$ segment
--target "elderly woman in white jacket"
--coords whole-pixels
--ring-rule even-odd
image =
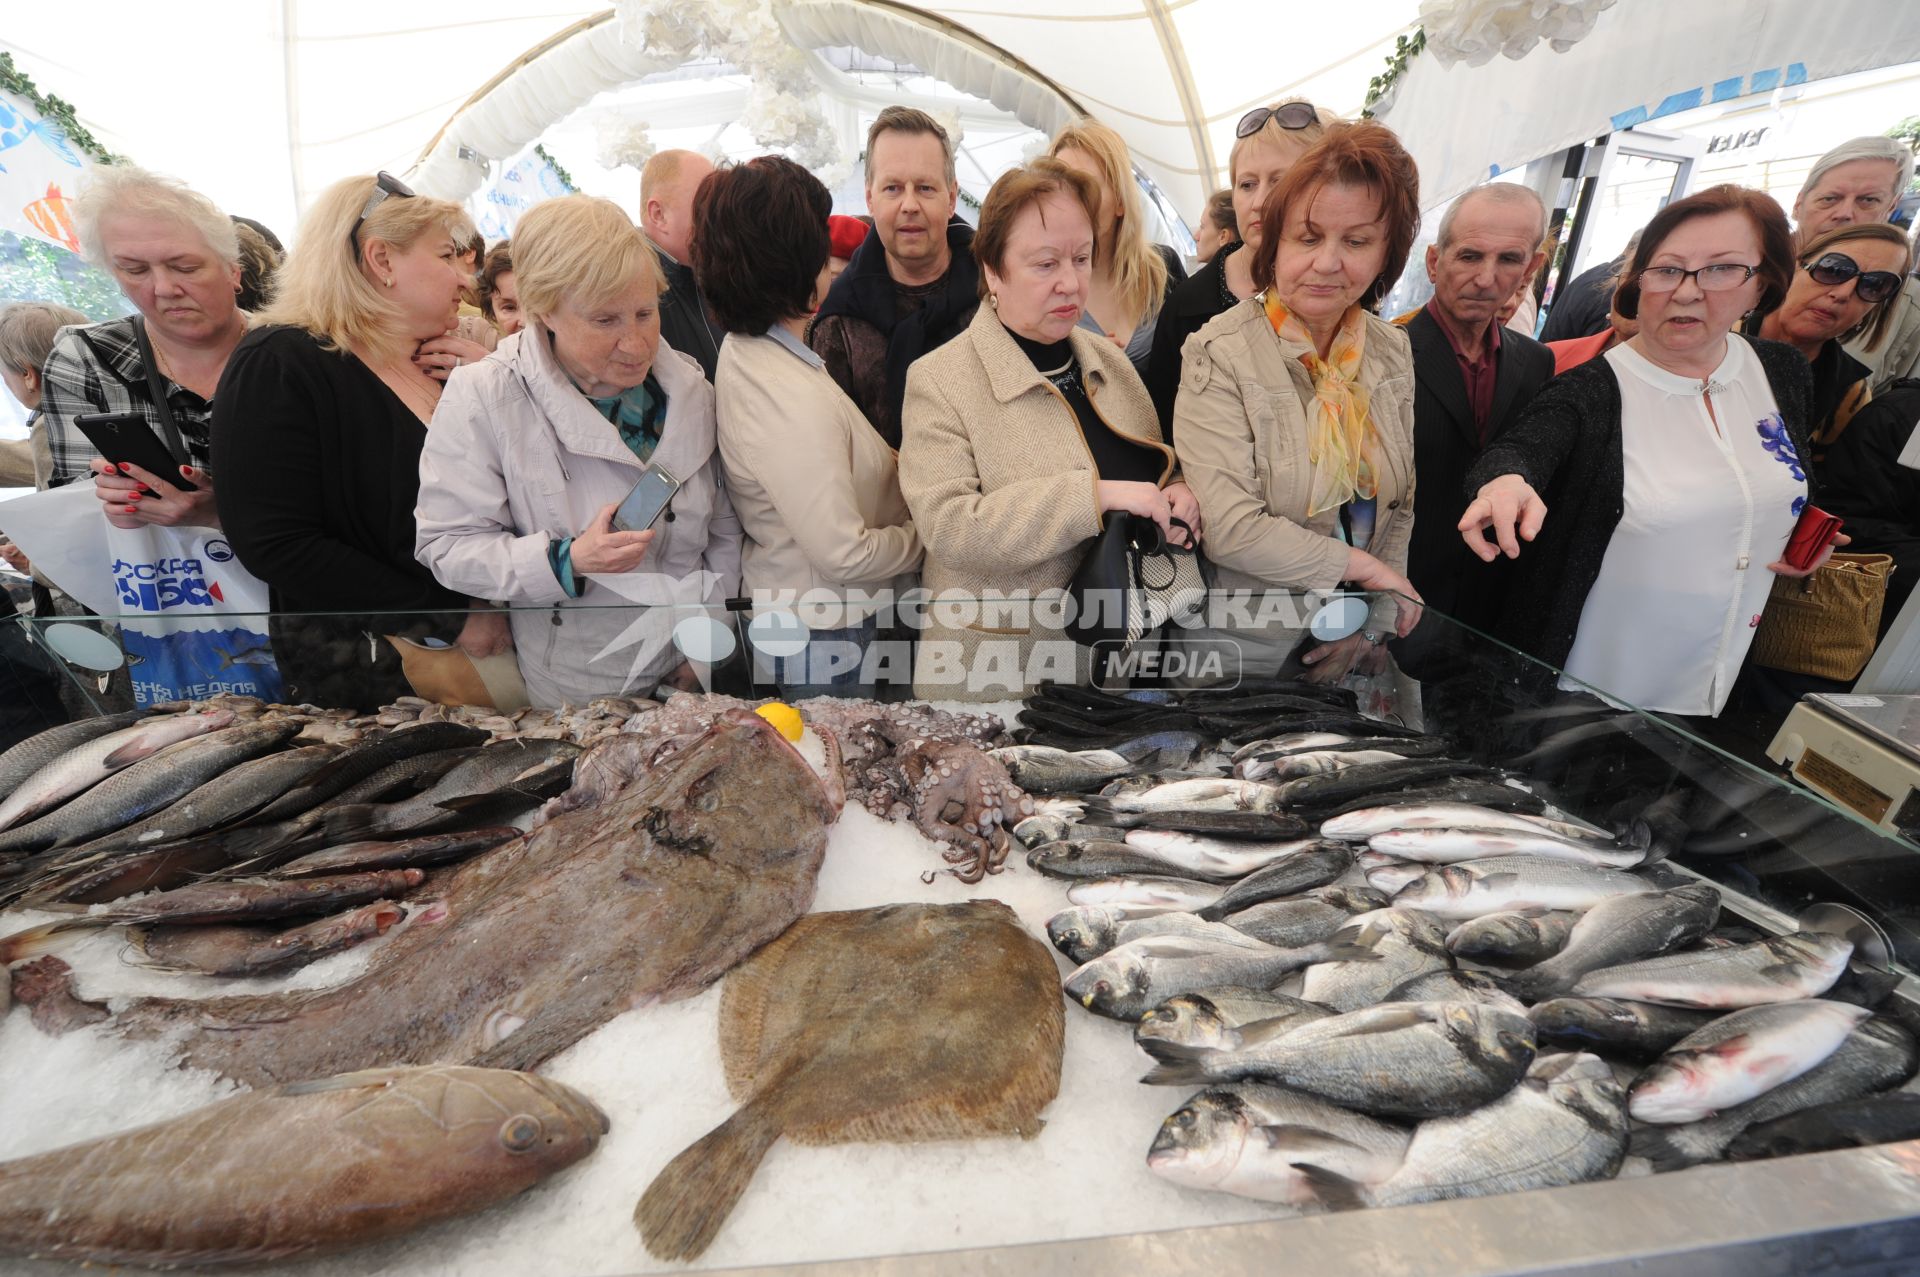
[[[659,299],[664,284],[653,250],[619,207],[606,199],[574,194],[537,205],[515,226],[515,274],[526,326],[486,358],[451,375],[431,424],[422,458],[416,555],[449,589],[509,604],[520,672],[535,705],[550,706],[606,694],[645,694],[663,681],[690,688],[696,674],[670,638],[677,622],[738,592],[742,533],[725,491],[716,443],[713,393],[697,363],[660,342]],[[654,464],[681,483],[650,531],[617,531],[610,524],[620,503]],[[670,605],[635,632],[633,603]]]

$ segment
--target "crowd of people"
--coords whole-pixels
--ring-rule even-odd
[[[1001,699],[1035,679],[1092,676],[1056,604],[1109,518],[1130,515],[1205,559],[1216,596],[1350,589],[1376,592],[1364,625],[1343,639],[1314,640],[1301,616],[1214,606],[1166,643],[1233,648],[1242,672],[1332,680],[1440,660],[1423,603],[1640,706],[1717,715],[1736,691],[1775,578],[1807,575],[1782,552],[1809,501],[1845,518],[1855,549],[1884,549],[1900,562],[1889,622],[1920,564],[1920,480],[1896,464],[1920,415],[1920,295],[1909,238],[1886,219],[1913,176],[1913,155],[1895,140],[1856,138],[1820,159],[1788,213],[1759,191],[1720,185],[1664,207],[1621,257],[1564,285],[1536,342],[1530,317],[1549,250],[1548,210],[1527,186],[1491,182],[1452,202],[1424,259],[1433,298],[1409,316],[1376,313],[1409,261],[1422,221],[1417,165],[1392,132],[1294,99],[1247,113],[1229,157],[1229,184],[1201,212],[1197,270],[1151,238],[1126,144],[1109,126],[1082,119],[992,184],[972,225],[959,216],[953,141],[930,115],[900,106],[879,113],[864,150],[867,220],[833,215],[830,194],[806,169],[775,155],[719,167],[692,152],[662,151],[645,165],[637,220],[610,201],[577,193],[535,205],[501,244],[483,244],[463,210],[383,174],[336,182],[310,208],[291,251],[175,180],[124,166],[101,169],[76,204],[82,249],[124,288],[135,314],[102,325],[35,303],[0,309],[0,371],[35,420],[30,474],[40,487],[90,480],[111,523],[216,526],[273,595],[273,649],[291,698],[369,708],[409,689],[399,638],[513,662],[534,704],[697,684],[713,672],[670,643],[638,661],[616,641],[634,607],[689,605],[757,619],[796,595],[837,600],[767,672],[781,692]],[[133,412],[179,438],[177,475],[106,462],[73,424],[97,412]],[[621,505],[649,475],[671,498],[647,527],[622,526]],[[889,603],[916,589],[936,602],[909,626]]]

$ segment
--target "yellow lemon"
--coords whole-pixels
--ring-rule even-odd
[[[802,718],[798,711],[791,706],[784,703],[775,702],[759,707],[755,712],[778,730],[789,742],[797,742],[803,734],[804,726]]]

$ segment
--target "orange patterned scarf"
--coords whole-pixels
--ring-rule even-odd
[[[1301,343],[1309,349],[1299,357],[1311,375],[1316,399],[1309,415],[1309,458],[1313,471],[1308,507],[1308,517],[1356,501],[1375,498],[1384,456],[1379,434],[1371,422],[1368,392],[1358,381],[1364,349],[1365,316],[1358,306],[1350,309],[1331,345],[1327,359],[1320,358],[1308,328],[1288,310],[1271,289],[1260,295],[1269,322],[1281,339]]]

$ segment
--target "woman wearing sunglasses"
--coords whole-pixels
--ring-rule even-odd
[[[1870,222],[1839,226],[1815,237],[1800,251],[1798,267],[1784,299],[1776,309],[1749,317],[1741,331],[1794,346],[1809,362],[1814,382],[1810,419],[1816,464],[1870,396],[1870,367],[1842,349],[1842,344],[1863,336],[1865,351],[1874,351],[1887,334],[1909,264],[1909,249],[1904,233],[1888,222]]]
[[[1486,450],[1467,476],[1473,500],[1458,526],[1475,555],[1489,563],[1501,553],[1518,560],[1516,579],[1495,633],[1576,679],[1648,710],[1715,716],[1725,706],[1769,596],[1773,575],[1805,576],[1780,558],[1807,498],[1811,380],[1806,361],[1789,346],[1734,333],[1742,314],[1779,307],[1794,273],[1790,231],[1779,205],[1762,193],[1724,184],[1668,205],[1646,227],[1614,299],[1618,312],[1640,324],[1633,338],[1548,383],[1515,424]]]

